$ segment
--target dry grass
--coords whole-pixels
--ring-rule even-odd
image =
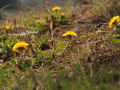
[[[78,89],[85,90],[108,90],[113,89],[117,90],[120,86],[119,85],[120,74],[119,69],[120,62],[119,61],[119,44],[113,43],[112,39],[112,34],[114,34],[114,30],[108,29],[108,23],[111,16],[109,10],[111,6],[111,1],[108,6],[108,0],[104,2],[93,2],[87,5],[81,5],[79,8],[77,5],[75,10],[71,12],[65,9],[65,18],[61,17],[55,16],[54,12],[44,12],[40,14],[42,12],[32,12],[32,10],[28,12],[21,12],[18,16],[4,20],[1,24],[0,33],[0,59],[1,63],[0,68],[1,77],[0,82],[1,89],[26,90],[26,89],[31,90],[80,90]],[[24,41],[29,43],[29,48],[23,53],[13,53],[12,48],[17,41]],[[62,37],[63,33],[68,30],[72,30],[77,33],[77,37]],[[11,26],[11,30],[6,31],[4,26],[9,24]]]

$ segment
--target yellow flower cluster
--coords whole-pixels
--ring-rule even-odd
[[[109,25],[109,26],[107,27],[112,28],[116,25],[114,24],[118,24],[120,21],[120,17],[119,16],[115,16],[110,20]]]
[[[70,30],[63,34],[64,38],[66,36],[77,36],[77,34],[71,30]]]
[[[56,11],[60,10],[60,7],[58,6],[56,6],[52,8],[52,11]]]
[[[64,12],[61,12],[60,15],[63,16],[65,15]]]
[[[29,45],[28,43],[21,41],[18,42],[13,46],[12,51],[16,52],[20,52],[27,49]]]
[[[6,25],[5,28],[6,30],[10,30],[11,29],[10,25]]]

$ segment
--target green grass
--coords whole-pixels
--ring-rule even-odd
[[[5,20],[1,23],[0,32],[0,89],[3,90],[119,90],[120,86],[120,59],[119,54],[120,56],[119,47],[119,27],[115,27],[118,29],[108,29],[108,23],[111,16],[113,16],[110,12],[114,10],[110,6],[116,3],[111,1],[109,6],[106,7],[107,1],[104,4],[101,0],[97,1],[94,1],[88,5],[76,6],[75,11],[71,11],[67,8],[63,8],[59,11],[51,11],[49,12],[33,11],[35,13],[32,13],[32,10],[25,13],[24,11],[20,14],[14,18],[9,18]],[[23,41],[29,44],[29,47],[23,52],[18,53],[11,50],[18,41]],[[77,35],[77,37],[69,36],[65,37],[61,36],[68,30],[73,30]],[[10,24],[11,29],[6,31],[5,26]],[[61,12],[64,12],[65,16],[61,16]],[[114,16],[118,12],[113,12]],[[102,5],[97,6],[98,2]],[[89,12],[89,8],[93,8],[90,10]],[[101,19],[105,19],[102,21],[101,23]],[[114,8],[117,9],[117,6]],[[90,13],[93,12],[94,14]],[[86,10],[86,12],[83,11]]]

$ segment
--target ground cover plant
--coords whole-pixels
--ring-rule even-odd
[[[32,9],[28,10],[28,8],[22,11],[14,17],[9,17],[1,21],[0,26],[0,89],[3,90],[119,90],[120,88],[120,37],[120,13],[119,15],[120,7],[120,0],[93,0],[91,1],[85,1],[88,3],[79,4],[73,7],[71,1],[64,7],[60,6],[47,6],[47,8],[36,10]]]

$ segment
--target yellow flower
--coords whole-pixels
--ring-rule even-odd
[[[113,28],[115,25],[116,24],[120,22],[120,17],[119,16],[115,16],[110,20],[109,25],[108,27],[111,28]]]
[[[10,25],[6,25],[5,28],[6,30],[10,30],[11,29]]]
[[[52,8],[52,11],[56,11],[60,10],[60,7],[58,6],[56,6]]]
[[[61,12],[60,15],[63,16],[64,16],[64,12]]]
[[[21,41],[18,42],[13,46],[12,51],[17,52],[22,52],[22,51],[27,49],[29,45],[28,43]]]
[[[77,34],[71,30],[70,30],[63,34],[64,38],[66,36],[77,36]]]

